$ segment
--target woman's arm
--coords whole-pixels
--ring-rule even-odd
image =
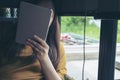
[[[34,38],[35,40],[28,39],[27,42],[27,44],[31,46],[33,49],[35,54],[40,62],[42,69],[47,80],[62,80],[57,73],[52,64],[48,55],[49,47],[46,42],[42,40],[42,39],[35,35]]]
[[[42,68],[47,80],[62,80],[59,75],[58,75],[51,62],[49,58],[50,57],[45,56],[47,57],[45,59],[41,61],[41,64]]]

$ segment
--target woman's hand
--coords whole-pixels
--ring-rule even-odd
[[[46,42],[36,35],[34,35],[34,39],[32,40],[33,39],[28,39],[26,43],[32,47],[34,52],[34,53],[40,61],[46,59],[44,58],[48,58],[48,55],[49,47]]]
[[[44,41],[39,37],[35,35],[34,36],[34,40],[30,39],[28,39],[26,43],[32,47],[35,54],[39,60],[42,68],[43,70],[43,72],[45,75],[46,80],[61,80],[61,79],[54,68],[50,59],[48,56],[49,47],[45,41]]]

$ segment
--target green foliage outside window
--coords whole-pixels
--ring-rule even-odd
[[[65,17],[61,17],[61,32],[64,33],[74,33],[78,34],[83,35],[84,31],[84,27],[85,17],[77,16],[71,16],[73,17],[67,16],[63,16]],[[90,23],[92,24],[88,23],[91,21],[89,20],[93,20],[93,17],[87,17],[86,22],[86,36],[88,36],[96,39],[100,39],[100,27],[99,27],[94,23]],[[120,21],[118,21],[118,30],[117,34],[118,32],[117,37],[117,42],[120,43]]]

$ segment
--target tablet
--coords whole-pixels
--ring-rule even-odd
[[[44,40],[46,40],[47,35],[49,28],[49,23],[51,15],[51,9],[46,8],[38,6],[38,5],[33,4],[25,2],[21,2],[20,5],[20,11],[18,19],[17,29],[16,36],[16,42],[18,43],[25,44],[26,40],[29,38],[33,38],[33,35],[37,35]]]

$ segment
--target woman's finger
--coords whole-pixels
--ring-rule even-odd
[[[37,40],[42,46],[46,47],[46,42],[39,37],[40,36],[34,35],[35,40]]]
[[[26,40],[34,47],[32,48],[36,48],[43,52],[44,52],[44,47],[43,47],[38,43],[30,39]]]
[[[25,41],[27,42],[25,43],[33,48],[35,46],[33,45],[28,41]]]
[[[41,50],[34,46],[34,45],[27,41],[26,44],[31,46],[35,52],[40,53],[42,56],[42,54]],[[37,53],[36,55],[38,55]]]

